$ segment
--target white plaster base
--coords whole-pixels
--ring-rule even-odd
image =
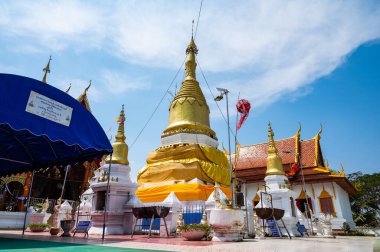
[[[22,229],[25,215],[25,212],[14,212],[0,211],[0,229]]]
[[[127,209],[124,211],[123,228],[123,233],[126,234],[132,234],[133,226],[134,228],[135,218],[133,214],[131,209]]]
[[[301,236],[299,232],[298,233],[296,224],[298,220],[296,217],[289,217],[285,216],[284,218],[283,216],[283,220],[286,227],[289,232],[290,236]],[[280,228],[282,235],[287,235],[285,228]],[[277,222],[279,226],[282,226],[282,222],[279,220]]]
[[[191,143],[200,144],[217,148],[218,146],[218,141],[208,136],[201,134],[200,134],[179,133],[179,134],[172,135],[165,137],[161,138],[161,146],[167,146],[177,144],[186,144]]]
[[[210,218],[209,222],[212,227],[214,231],[214,235],[213,236],[212,241],[221,241],[225,242],[230,241],[242,241],[243,237],[241,236],[241,232],[244,225],[244,214],[242,210],[238,209],[210,209]]]
[[[345,218],[334,217],[331,219],[332,225],[332,229],[337,229],[341,230],[343,226],[343,223],[346,222],[347,222]]]
[[[165,218],[166,223],[169,235],[169,236],[174,233],[176,232],[176,225],[179,218],[179,211],[170,211],[168,215]],[[165,226],[164,221],[165,220],[161,219],[160,232],[160,237],[167,237],[166,229]]]
[[[116,213],[108,212],[106,218],[106,222],[105,235],[124,234],[123,221],[124,213]],[[104,213],[102,212],[91,213],[92,219],[92,225],[88,233],[91,234],[95,234],[100,235],[103,233]]]

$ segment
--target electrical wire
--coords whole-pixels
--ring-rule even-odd
[[[131,150],[151,120],[166,96],[177,77],[183,66],[185,62],[186,58],[186,56],[174,77],[169,86],[165,92],[161,99],[151,114],[141,130],[140,131],[137,136],[131,144],[129,149]],[[194,38],[195,39],[197,32],[199,22],[202,8],[203,2],[203,0],[202,0],[200,5],[200,9],[199,9],[197,22],[195,31]]]
[[[151,120],[166,96],[181,70],[185,62],[186,58],[186,56],[180,67],[176,73],[169,86],[166,90],[164,94],[159,102],[151,114],[141,130],[140,131],[137,136],[132,143],[129,149],[131,150],[147,126]]]
[[[201,2],[199,11],[198,16],[196,27],[194,36],[194,40],[196,38],[198,26],[201,13],[203,2],[203,0]]]

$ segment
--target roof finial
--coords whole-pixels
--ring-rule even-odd
[[[69,83],[69,85],[68,89],[64,92],[68,93],[70,91],[71,87],[71,83]]]
[[[47,66],[43,69],[44,73],[44,75],[42,81],[43,83],[47,83],[46,81],[47,73],[50,73],[50,62],[52,58],[51,57],[50,55],[49,60]]]
[[[341,168],[341,173],[340,174],[343,178],[345,175],[345,173],[344,168],[341,162],[340,164]]]
[[[87,92],[90,87],[91,87],[92,82],[90,79],[89,85],[84,89],[83,93],[79,96],[77,100],[83,105],[85,106],[87,110],[91,112],[91,110],[87,96]]]
[[[317,134],[314,138],[318,140],[321,138],[321,135],[323,131],[323,127],[321,123],[320,125],[320,129]]]
[[[299,126],[297,133],[297,134],[301,134],[300,133],[302,129],[301,124],[302,123],[298,122]]]
[[[89,82],[89,85],[85,88],[84,93],[87,93],[88,89],[91,87],[92,81],[91,79]]]

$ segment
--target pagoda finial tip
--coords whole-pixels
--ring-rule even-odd
[[[192,21],[192,39],[194,35],[194,18]]]

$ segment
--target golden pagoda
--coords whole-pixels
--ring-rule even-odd
[[[268,136],[269,140],[268,151],[268,156],[266,160],[267,166],[266,175],[285,175],[282,164],[282,160],[280,156],[278,155],[274,140],[274,134],[271,127],[271,125],[269,122],[268,127]]]
[[[230,195],[229,187],[230,183],[229,164],[225,154],[217,148],[218,144],[217,138],[215,132],[210,128],[209,115],[210,111],[202,91],[196,78],[196,57],[198,50],[192,36],[190,42],[186,49],[187,57],[185,63],[185,78],[179,91],[174,98],[169,108],[169,123],[167,128],[163,132],[161,136],[161,146],[154,151],[148,154],[145,167],[138,173],[137,180],[139,187],[136,194],[142,202],[161,202],[173,191],[180,201],[186,201],[207,200],[214,189],[215,182],[217,182],[226,195]]]
[[[116,119],[118,123],[118,129],[117,133],[115,137],[115,141],[112,145],[113,148],[112,161],[113,164],[118,164],[129,165],[128,156],[128,146],[125,142],[126,136],[125,138],[124,128],[125,116],[124,109],[124,105],[122,105],[122,109],[118,118],[116,118]],[[105,159],[106,163],[110,163],[110,156],[109,156]]]

